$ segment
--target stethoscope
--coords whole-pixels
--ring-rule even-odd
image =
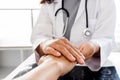
[[[67,9],[64,8],[64,0],[62,0],[62,7],[58,9],[55,13],[55,17],[57,17],[58,12],[63,11],[64,11],[65,14],[66,12],[66,21],[64,25],[63,31],[61,36],[63,36],[65,33],[68,26],[67,27],[70,15]],[[89,31],[88,20],[88,15],[87,4],[88,0],[85,0],[85,5],[86,19],[86,28],[83,32],[84,37],[90,37],[92,34],[90,30]],[[56,36],[54,35],[54,37],[58,37]]]

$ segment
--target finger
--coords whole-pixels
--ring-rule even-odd
[[[83,53],[82,54],[83,48],[81,52],[80,49],[75,46],[76,49],[80,54],[85,61],[85,57]]]
[[[44,50],[45,54],[50,54],[55,56],[59,56],[57,57],[61,56],[61,53],[54,49],[55,48],[50,47],[46,47],[45,52]]]
[[[66,47],[72,55],[76,58],[77,62],[79,62],[81,64],[85,63],[84,62],[85,57],[81,54],[83,53],[78,52],[80,53],[78,53],[72,48],[68,45],[65,45]],[[79,51],[79,50],[78,49],[78,51]]]
[[[80,51],[83,51],[84,47],[81,45],[79,48]]]
[[[77,48],[74,47],[73,45],[71,45],[71,43],[66,38],[61,38],[61,40],[63,40],[66,45],[68,45],[73,49],[72,51],[74,51],[74,52],[71,52],[76,54],[74,56],[77,58],[79,57],[80,58],[80,57],[82,58],[85,59],[84,55],[79,50],[77,50]],[[68,49],[71,50],[71,49]],[[75,51],[76,51],[76,52]],[[77,56],[76,56],[77,55]]]
[[[64,55],[64,58],[65,56],[68,60],[72,61],[75,61],[76,60],[72,54],[65,48],[66,47],[61,45],[55,44],[53,44],[49,46],[51,46],[51,47],[58,51],[63,55]]]
[[[83,53],[81,52],[84,50],[80,51],[77,47],[76,50],[78,50],[79,54],[79,56],[80,54],[85,61],[85,57]]]
[[[72,54],[77,58],[77,62],[81,64],[84,64],[85,63],[85,59],[84,55],[80,52],[79,54]]]

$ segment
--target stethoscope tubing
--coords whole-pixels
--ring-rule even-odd
[[[70,17],[70,15],[67,9],[64,8],[64,0],[62,0],[62,7],[57,10],[55,14],[56,17],[57,15],[57,13],[61,10],[65,11],[68,18]]]
[[[86,28],[88,28],[88,11],[87,7],[88,3],[87,5],[88,1],[89,0],[85,0],[85,6],[86,18]]]
[[[65,20],[67,20],[63,29],[62,37],[64,34],[65,34],[69,20],[70,15],[67,9],[64,8],[64,0],[62,0],[62,7],[58,9],[55,13],[55,17],[56,17],[59,11],[64,11],[66,13],[67,19]],[[88,4],[88,0],[85,0],[85,8],[86,22],[86,29],[84,31],[84,36],[87,37],[91,36],[92,33],[91,32],[88,28],[89,28],[88,22],[89,24],[88,19],[88,10],[87,6]]]

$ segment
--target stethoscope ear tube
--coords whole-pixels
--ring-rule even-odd
[[[64,8],[60,8],[56,11],[55,16],[57,16],[58,12],[61,11],[65,11],[65,12],[67,16],[68,19],[70,16],[69,12]]]
[[[66,14],[69,19],[70,15],[67,9],[64,8],[64,0],[62,0],[62,7],[60,8],[56,11],[55,16],[57,16],[58,12],[61,10],[65,11]]]

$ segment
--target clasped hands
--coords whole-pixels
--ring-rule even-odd
[[[47,40],[40,44],[38,48],[38,53],[39,51],[41,52],[40,53],[48,55],[48,54],[51,55],[58,57],[63,56],[67,59],[72,62],[74,62],[74,61],[80,64],[84,64],[86,60],[87,60],[94,55],[94,54],[97,50],[96,45],[94,43],[90,42],[83,42],[77,47],[72,45],[66,38],[62,37],[62,38],[51,40]],[[41,51],[39,50],[43,50]]]

